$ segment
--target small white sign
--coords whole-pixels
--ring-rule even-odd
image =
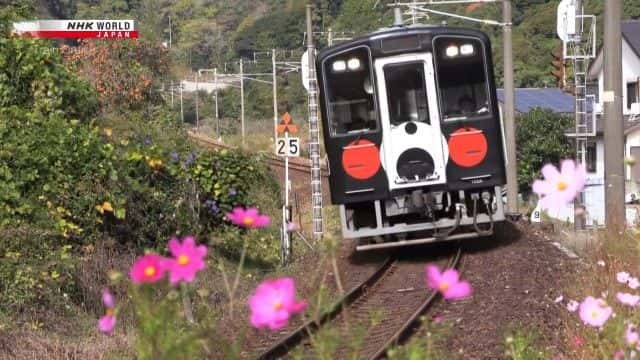
[[[277,138],[276,143],[276,155],[281,156],[289,156],[296,157],[300,155],[300,143],[299,138],[295,137],[288,137],[286,138]]]
[[[541,221],[541,208],[539,204],[538,204],[531,214],[531,222],[534,223],[540,223]]]
[[[614,102],[615,98],[615,92],[613,91],[603,91],[602,96],[602,101],[605,102]]]

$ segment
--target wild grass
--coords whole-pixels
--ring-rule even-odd
[[[634,277],[640,276],[640,245],[638,233],[632,230],[621,234],[615,234],[602,230],[597,233],[597,241],[590,243],[584,251],[584,261],[575,274],[570,275],[572,279],[572,286],[568,288],[564,295],[564,306],[570,299],[580,302],[587,296],[591,296],[605,300],[608,306],[613,308],[614,313],[601,329],[595,328],[587,325],[582,322],[577,312],[573,313],[567,310],[565,314],[566,359],[595,359],[610,358],[620,351],[629,356],[630,352],[636,350],[634,345],[626,344],[624,336],[626,327],[631,324],[640,325],[640,315],[635,308],[621,303],[616,298],[617,292],[637,294],[637,290],[617,281],[617,273],[625,271]]]

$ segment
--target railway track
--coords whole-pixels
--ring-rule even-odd
[[[188,131],[188,135],[193,141],[205,147],[213,149],[233,149],[232,146],[217,142],[210,138],[192,131]],[[289,170],[294,172],[311,174],[311,166],[306,161],[294,158],[289,158]],[[281,157],[275,156],[271,154],[265,154],[264,157],[266,163],[271,167],[284,169],[285,165],[285,160]],[[324,178],[328,176],[328,170],[325,164],[321,168],[321,174]]]
[[[330,325],[338,329],[343,336],[344,343],[332,354],[334,358],[349,358],[356,351],[360,359],[377,359],[384,356],[389,348],[411,332],[419,317],[429,309],[438,297],[438,292],[426,289],[424,277],[424,268],[427,262],[396,257],[388,259],[367,279],[355,287],[333,305],[318,321],[310,320],[286,336],[259,355],[259,359],[288,358],[292,351],[302,346],[306,358],[311,352],[311,341],[308,334],[315,334],[324,326]],[[458,266],[462,254],[459,246],[455,253],[444,259],[432,261],[445,268],[454,268]],[[349,339],[350,329],[366,329],[364,339]],[[357,350],[345,346],[357,340],[361,340]],[[380,321],[372,324],[371,319],[378,317]]]

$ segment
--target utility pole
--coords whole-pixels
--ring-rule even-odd
[[[276,54],[275,49],[272,49],[272,74],[273,98],[274,120],[274,125],[273,142],[277,141],[277,134],[278,118],[277,95],[277,82],[276,75],[277,77],[276,68]]]
[[[217,68],[214,68],[214,85],[215,105],[216,127],[216,134],[219,140],[221,139],[220,128],[219,108],[218,107],[218,85]]]
[[[513,66],[512,39],[512,7],[511,0],[503,0],[503,50],[504,72],[504,105],[503,109],[507,155],[507,164],[506,168],[507,182],[507,211],[516,217],[518,212],[517,201],[518,189],[517,174],[515,124],[514,113],[514,89]]]
[[[172,41],[172,37],[171,20],[171,16],[168,17],[169,23],[169,44],[168,49],[169,47],[169,52],[171,51]],[[171,103],[173,109],[174,103],[174,90],[173,79],[170,80],[171,98]]]
[[[604,7],[604,39],[603,43],[604,65],[604,90],[603,94],[605,126],[604,131],[605,161],[605,223],[608,230],[618,233],[624,230],[625,219],[624,188],[625,183],[623,158],[624,154],[623,120],[622,115],[622,80],[621,57],[622,52],[621,31],[621,0],[606,0]]]
[[[183,125],[184,123],[184,118],[183,101],[183,86],[181,82],[180,85],[180,105],[181,121]]]
[[[319,139],[320,135],[317,96],[317,89],[315,65],[315,47],[313,41],[312,10],[312,5],[308,4],[306,8],[307,46],[309,76],[308,97],[309,143],[311,166],[311,191],[313,230],[315,237],[319,240],[323,234],[322,197],[322,184],[320,162],[320,146]]]
[[[195,101],[196,122],[196,131],[200,130],[199,129],[199,117],[198,100],[199,96],[198,91],[199,73],[197,72],[196,71],[195,78],[196,82]]]
[[[243,63],[243,59],[241,56],[239,65],[240,75],[240,81],[241,103],[241,127],[242,145],[246,144],[245,143],[245,126],[244,93],[244,84]]]

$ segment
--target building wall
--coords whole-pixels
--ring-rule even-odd
[[[623,114],[628,115],[632,114],[631,109],[627,107],[627,88],[626,84],[629,82],[636,82],[640,76],[640,59],[629,45],[623,39],[622,44],[622,81],[623,103]],[[604,90],[603,70],[601,68],[598,74],[598,96],[599,102],[595,107],[595,111],[601,113],[602,111],[602,94]]]

